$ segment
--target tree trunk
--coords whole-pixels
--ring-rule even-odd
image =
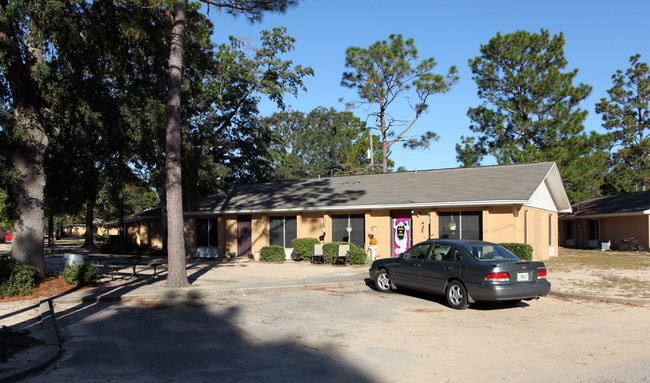
[[[165,191],[166,186],[163,182],[162,188],[161,205],[161,219],[162,241],[162,251],[165,256],[168,254],[168,227],[167,210],[166,189]]]
[[[86,221],[86,225],[85,238],[83,248],[94,248],[93,234],[94,236],[94,209],[96,197],[94,189],[88,197],[87,202]]]
[[[167,105],[166,142],[166,191],[168,230],[168,268],[167,287],[184,287],[189,286],[186,269],[182,196],[181,145],[181,92],[183,52],[185,22],[186,0],[177,0],[174,7],[174,19],[171,36],[169,67],[169,85]]]
[[[34,113],[23,113],[15,109],[14,116],[18,122],[23,124],[27,136],[16,145],[12,158],[12,163],[19,175],[17,186],[18,193],[16,197],[15,208],[14,238],[12,245],[11,257],[22,263],[30,264],[38,268],[40,277],[44,277],[44,264],[43,260],[45,225],[44,220],[44,189],[46,180],[44,170],[44,155],[48,140],[40,122],[35,117]]]
[[[40,113],[40,104],[39,89],[32,76],[36,66],[42,59],[42,51],[37,38],[39,32],[34,24],[30,24],[25,46],[17,41],[18,31],[8,24],[10,34],[4,35],[0,42],[4,58],[8,64],[5,68],[5,77],[11,89],[13,117],[16,125],[16,138],[11,147],[11,162],[18,175],[16,185],[17,193],[15,203],[14,239],[12,245],[11,257],[22,263],[26,263],[38,267],[40,277],[44,275],[43,257],[45,228],[44,219],[44,188],[46,181],[44,169],[44,161],[48,140]]]
[[[126,252],[126,231],[125,218],[124,203],[123,188],[124,187],[120,186],[120,190],[118,192],[118,225],[119,233],[118,231],[119,237],[119,246],[120,252]]]
[[[48,247],[50,247],[54,246],[55,241],[54,234],[54,217],[52,213],[51,212],[48,216],[48,225],[47,229],[48,241]]]

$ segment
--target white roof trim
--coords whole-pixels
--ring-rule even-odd
[[[236,209],[220,211],[190,212],[187,215],[196,216],[207,216],[237,214],[268,213],[291,212],[316,211],[336,211],[369,210],[392,209],[410,210],[424,208],[464,207],[475,206],[484,206],[523,205],[528,201],[520,200],[503,200],[501,201],[487,200],[485,201],[461,201],[438,203],[413,203],[377,205],[362,205],[340,206],[307,207],[291,208],[257,209]]]
[[[635,216],[650,215],[650,210],[645,210],[647,211],[643,211],[624,213],[616,213],[596,214],[590,215],[572,216],[560,217],[561,220],[569,220],[592,219],[600,218],[619,217],[624,217]]]

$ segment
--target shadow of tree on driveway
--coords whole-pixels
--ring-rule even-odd
[[[64,340],[64,351],[60,359],[40,376],[32,378],[37,382],[78,381],[110,381],[249,382],[253,381],[276,382],[308,381],[325,382],[344,381],[369,382],[374,381],[359,369],[349,364],[328,346],[317,348],[301,344],[290,337],[268,341],[268,334],[250,333],[237,324],[241,321],[242,307],[222,301],[201,301],[197,295],[185,300],[177,300],[170,296],[161,301],[145,301],[128,305],[100,303],[74,306],[56,313],[58,327]]]

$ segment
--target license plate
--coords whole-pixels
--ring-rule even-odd
[[[523,282],[530,281],[530,273],[528,272],[518,272],[517,275],[517,281],[519,282]]]

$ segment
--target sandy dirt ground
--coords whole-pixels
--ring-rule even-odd
[[[380,294],[364,284],[346,289],[321,289],[283,292],[280,300],[275,293],[252,294],[248,296],[219,299],[217,304],[206,302],[213,312],[196,320],[209,323],[224,316],[219,310],[236,307],[240,310],[238,322],[231,325],[235,333],[249,343],[262,345],[291,344],[312,356],[324,357],[335,365],[344,366],[373,382],[522,382],[650,382],[650,337],[650,269],[630,270],[623,269],[607,270],[583,268],[579,270],[556,270],[548,269],[553,292],[600,297],[595,299],[580,299],[553,295],[508,309],[491,303],[473,305],[467,310],[459,311],[448,308],[443,299],[407,293]],[[350,269],[291,262],[283,264],[231,264],[218,268],[218,274],[201,276],[203,280],[235,278],[240,275],[297,278],[325,273],[339,273]],[[36,301],[0,302],[0,324],[30,328],[38,314]],[[41,381],[68,381],[72,376],[59,376],[55,369]],[[367,266],[358,267],[360,281],[367,277]],[[122,346],[133,348],[136,355],[142,352],[122,338]],[[60,367],[80,362],[64,360],[60,360]],[[108,309],[102,313],[103,318],[111,315]],[[68,324],[72,335],[75,324]],[[331,371],[331,378],[342,377]],[[155,315],[167,315],[159,309]],[[162,322],[171,319],[160,317]]]

